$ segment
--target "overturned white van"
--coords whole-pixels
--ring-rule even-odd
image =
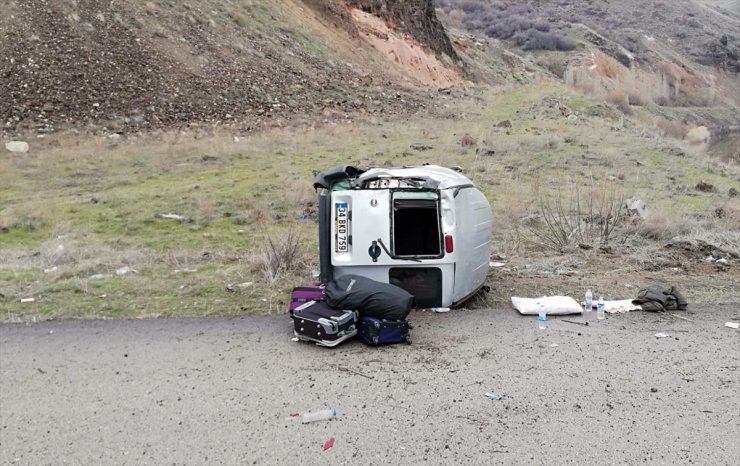
[[[345,274],[355,274],[399,286],[415,296],[416,307],[448,307],[462,302],[477,292],[484,284],[488,271],[492,218],[490,206],[484,195],[460,171],[432,165],[392,168],[373,168],[365,171],[349,166],[341,166],[320,173],[315,177],[314,186],[319,192],[319,226],[321,281],[325,283]]]

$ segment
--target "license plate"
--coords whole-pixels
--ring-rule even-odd
[[[349,209],[347,203],[335,203],[335,252],[348,252],[349,238]]]

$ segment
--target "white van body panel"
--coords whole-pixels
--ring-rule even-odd
[[[488,273],[490,257],[490,241],[492,229],[492,218],[490,206],[484,195],[476,189],[464,189],[459,191],[458,195],[455,199],[457,227],[457,231],[462,233],[455,236],[457,256],[457,266],[453,302],[459,302],[478,290],[485,281]]]

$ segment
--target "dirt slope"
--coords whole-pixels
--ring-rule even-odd
[[[372,47],[361,39],[351,19],[350,5],[332,0],[290,0],[225,2],[207,0],[185,3],[164,0],[145,2],[110,2],[102,0],[39,2],[10,0],[0,20],[0,101],[0,116],[6,135],[31,130],[44,133],[68,126],[109,132],[198,124],[235,124],[248,129],[281,124],[295,116],[395,113],[413,111],[418,103],[411,90],[401,88],[375,63],[352,63],[351,49],[372,53]],[[454,58],[454,52],[431,7],[431,1],[421,0],[403,4],[420,4],[427,14],[411,23],[405,30],[417,41]],[[383,16],[387,22],[403,23],[409,10],[386,10]],[[383,95],[386,91],[395,97],[386,100]]]

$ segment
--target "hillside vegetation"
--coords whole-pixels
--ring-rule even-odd
[[[311,186],[314,171],[346,163],[367,166],[431,163],[462,167],[490,199],[495,217],[492,258],[507,265],[490,271],[491,294],[478,296],[469,306],[506,306],[510,295],[579,294],[588,286],[610,298],[632,297],[637,286],[657,281],[678,286],[692,302],[740,302],[740,154],[733,140],[739,113],[731,92],[738,76],[717,64],[700,64],[687,49],[652,47],[625,65],[614,54],[627,46],[584,14],[579,25],[561,18],[577,11],[562,3],[546,17],[534,17],[510,36],[466,30],[465,8],[481,2],[439,2],[449,37],[439,28],[432,2],[387,2],[337,1],[133,2],[128,4],[92,1],[56,2],[41,11],[24,2],[10,2],[11,15],[0,18],[4,52],[0,80],[5,140],[24,139],[29,152],[0,152],[0,317],[5,321],[90,317],[144,317],[285,312],[290,288],[313,281],[317,267],[316,195]],[[513,38],[525,30],[557,35],[573,47],[544,51]],[[662,63],[672,63],[681,81],[664,102],[659,97]],[[701,83],[716,76],[713,101],[693,102],[708,89]],[[430,21],[411,25],[404,15],[422,11]],[[713,9],[722,18],[734,15]],[[568,230],[575,220],[582,229]]]

